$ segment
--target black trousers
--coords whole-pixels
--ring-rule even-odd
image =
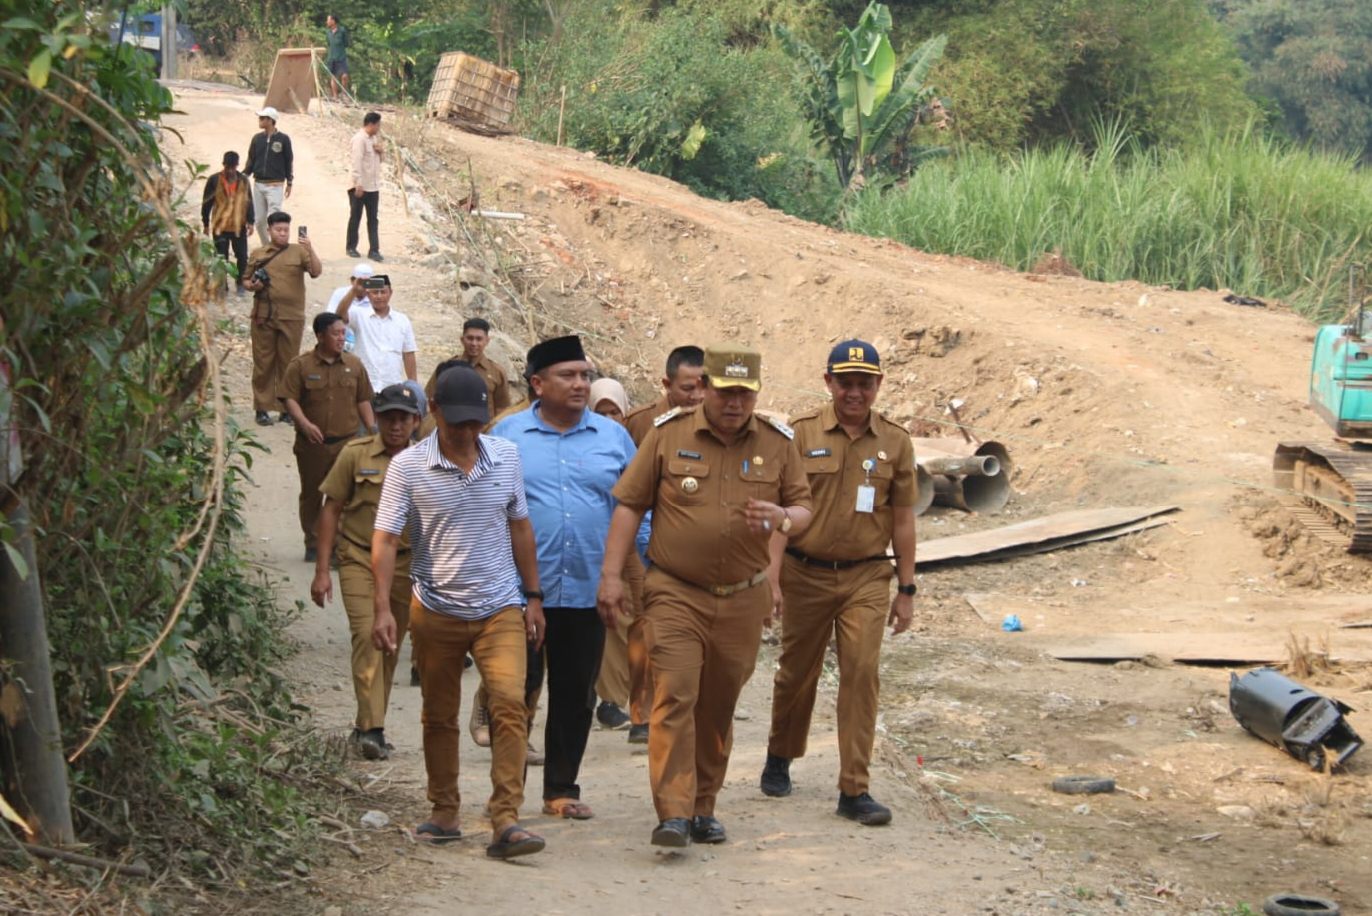
[[[241,287],[243,280],[247,279],[245,275],[248,257],[248,244],[247,227],[240,234],[223,233],[216,235],[213,240],[217,253],[227,261],[231,247],[238,272],[237,284]]]
[[[595,690],[605,638],[605,629],[595,608],[545,608],[547,631],[543,648],[538,652],[529,649],[525,696],[531,695],[542,683],[545,659],[547,667],[548,704],[545,727],[544,800],[581,797],[577,780],[591,727],[596,700]]]
[[[365,192],[359,199],[350,188],[347,193],[350,207],[350,213],[346,233],[346,250],[353,250],[357,248],[360,222],[364,207],[367,215],[367,231],[369,242],[368,254],[379,252],[379,229],[378,218],[379,192]]]

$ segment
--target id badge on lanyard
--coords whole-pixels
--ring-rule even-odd
[[[866,476],[864,483],[858,486],[857,490],[855,511],[859,513],[870,514],[874,512],[876,490],[870,483],[871,472],[876,468],[876,461],[870,458],[863,461],[862,466]]]

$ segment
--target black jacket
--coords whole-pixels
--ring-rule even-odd
[[[243,173],[258,180],[271,181],[293,181],[293,152],[290,138],[282,132],[276,131],[272,134],[269,142],[267,134],[263,131],[255,135],[251,141]]]

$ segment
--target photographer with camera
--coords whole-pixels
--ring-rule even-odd
[[[270,410],[280,408],[280,387],[286,367],[299,353],[303,333],[305,302],[305,274],[317,279],[322,272],[322,265],[307,236],[306,227],[300,226],[297,244],[290,243],[291,216],[282,210],[267,216],[270,243],[251,252],[244,287],[254,294],[250,333],[253,363],[252,384],[256,423],[262,426],[271,425]],[[280,422],[289,422],[288,414],[283,410],[278,417]]]
[[[388,274],[374,274],[369,277],[353,277],[350,286],[338,303],[336,313],[347,322],[355,337],[355,353],[367,370],[374,389],[378,394],[385,388],[408,380],[417,382],[416,343],[412,324],[407,316],[391,308],[392,287]]]

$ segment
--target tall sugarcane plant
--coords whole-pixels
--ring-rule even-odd
[[[853,29],[839,29],[839,45],[827,61],[816,50],[779,24],[773,28],[785,51],[802,65],[802,104],[811,123],[811,136],[833,161],[842,187],[853,189],[864,186],[868,176],[899,141],[906,138],[924,110],[934,99],[934,90],[924,82],[946,47],[946,35],[940,35],[923,42],[898,67],[889,36],[893,20],[886,5],[873,2],[866,8]]]

